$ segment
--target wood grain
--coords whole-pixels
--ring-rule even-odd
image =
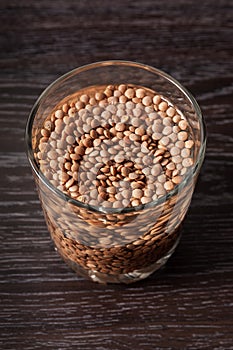
[[[0,167],[1,171],[0,194],[0,232],[1,244],[0,267],[0,348],[5,350],[66,349],[100,350],[149,349],[209,349],[222,350],[233,349],[233,229],[233,133],[233,63],[232,59],[233,49],[233,3],[227,0],[212,1],[170,0],[165,2],[156,0],[134,1],[82,1],[68,0],[64,1],[0,0]],[[144,281],[130,286],[111,285],[107,286],[98,285],[78,277],[63,263],[54,250],[47,231],[25,153],[24,136],[25,124],[32,106],[45,87],[60,75],[80,65],[106,59],[123,59],[143,62],[164,70],[174,76],[190,90],[198,100],[206,121],[208,137],[206,158],[183,230],[183,237],[177,251],[163,270]]]

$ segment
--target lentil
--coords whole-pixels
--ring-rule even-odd
[[[135,92],[133,88],[128,88],[125,92],[125,96],[129,99],[131,99],[135,96]]]
[[[84,90],[71,98],[67,97],[68,102],[58,105],[44,123],[35,153],[36,158],[44,174],[52,184],[67,195],[81,202],[112,209],[118,209],[148,204],[167,194],[176,186],[181,183],[185,174],[194,162],[192,149],[194,145],[190,126],[178,109],[160,95],[145,88],[124,84],[116,86],[98,87]],[[97,212],[91,212],[75,207],[77,217],[82,219],[80,225],[65,222],[60,214],[56,224],[49,221],[51,234],[59,250],[65,259],[69,259],[86,269],[94,269],[100,272],[114,275],[127,273],[155,262],[173,247],[177,238],[177,232],[165,233],[164,223],[169,219],[173,206],[170,199],[166,204],[167,208],[151,228],[143,224],[137,229],[134,222],[135,213],[103,216]],[[88,224],[87,230],[82,220]],[[70,232],[65,236],[63,232]]]

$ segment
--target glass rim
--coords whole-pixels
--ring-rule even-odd
[[[27,155],[31,168],[37,176],[44,184],[48,189],[57,195],[62,199],[78,207],[94,212],[110,214],[115,214],[137,212],[148,208],[152,208],[164,202],[178,193],[200,169],[204,158],[206,145],[206,129],[201,110],[196,100],[190,92],[180,83],[174,78],[165,72],[157,68],[139,62],[123,60],[109,60],[105,61],[100,61],[84,65],[77,68],[73,69],[62,75],[48,85],[40,95],[34,104],[29,115],[26,125],[25,134],[25,138]],[[130,207],[114,208],[109,208],[101,206],[96,206],[85,203],[71,197],[60,190],[51,183],[40,170],[38,164],[35,159],[32,144],[32,130],[33,124],[40,102],[49,92],[51,88],[73,75],[98,67],[112,66],[114,65],[125,66],[129,66],[146,70],[162,77],[174,85],[184,94],[191,104],[198,118],[200,126],[200,134],[201,138],[200,143],[200,148],[195,162],[189,170],[183,177],[182,181],[166,194],[148,203]]]

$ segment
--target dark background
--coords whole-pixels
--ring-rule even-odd
[[[60,1],[0,0],[0,9],[0,214],[1,219],[0,232],[1,243],[0,260],[0,349],[59,349],[107,350],[146,349],[211,349],[220,350],[233,349],[233,185],[233,33],[233,2],[228,0],[167,1],[155,0],[80,1],[68,0]],[[98,285],[76,276],[59,258],[53,248],[42,214],[31,173],[25,154],[24,135],[25,124],[32,106],[43,89],[56,78],[75,67],[96,61],[109,59],[135,60],[162,69],[176,78],[190,90],[200,105],[207,125],[208,139],[206,158],[185,224],[183,237],[177,251],[169,261],[165,269],[144,281],[130,286],[114,285]]]

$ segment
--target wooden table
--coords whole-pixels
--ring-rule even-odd
[[[113,350],[136,349],[211,349],[220,350],[233,349],[233,174],[233,62],[232,58],[233,50],[233,4],[230,0],[165,1],[152,0],[84,1],[67,0],[63,1],[0,0],[0,163],[1,167],[0,198],[1,234],[0,277],[0,348],[15,350],[53,349]],[[25,153],[24,136],[25,124],[32,106],[43,89],[57,77],[75,67],[92,62],[107,59],[134,60],[155,66],[173,75],[191,91],[201,106],[207,126],[208,138],[206,158],[185,224],[183,237],[177,250],[164,269],[142,282],[127,286],[121,285],[99,285],[76,276],[62,261],[54,250],[46,227]]]

